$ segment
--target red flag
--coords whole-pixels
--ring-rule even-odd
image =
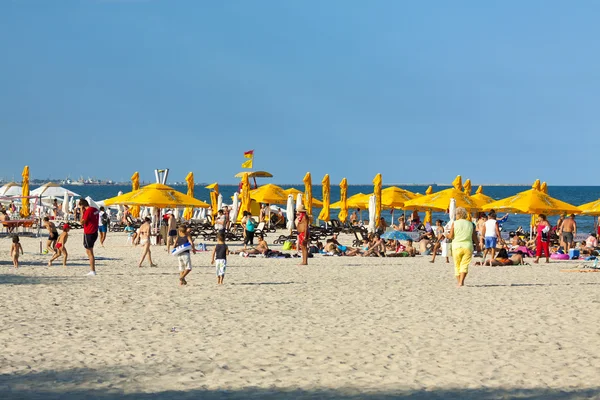
[[[254,150],[252,150],[244,152],[244,157],[247,158],[253,158],[253,154]]]

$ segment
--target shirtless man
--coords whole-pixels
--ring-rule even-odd
[[[565,254],[568,254],[569,250],[573,243],[576,234],[577,228],[574,214],[572,214],[564,220],[561,226],[561,238],[564,243],[565,249]]]
[[[151,267],[156,267],[157,265],[152,262],[150,246],[151,245],[150,240],[151,227],[150,224],[151,219],[147,216],[139,229],[139,236],[140,244],[142,247],[142,255],[138,265],[140,269],[144,260],[147,255]]]
[[[175,243],[177,240],[177,222],[172,212],[170,212],[169,215],[167,225],[168,238],[167,239],[167,252],[169,252],[171,248],[171,246],[175,247]]]
[[[54,223],[50,221],[49,217],[43,217],[43,226],[49,231],[49,235],[44,253],[46,254],[50,251],[56,252],[55,248],[57,240],[59,236],[57,229]]]

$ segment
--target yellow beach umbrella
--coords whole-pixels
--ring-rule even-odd
[[[348,216],[347,193],[348,184],[346,178],[343,178],[339,185],[340,187],[340,201],[337,203],[340,203],[340,211],[338,215],[339,222],[345,222]]]
[[[413,199],[417,197],[417,195],[409,191],[400,188],[395,186],[391,186],[386,188],[381,191],[381,196],[382,208],[386,209],[390,209],[403,208],[405,203],[406,202]]]
[[[218,194],[219,190],[219,184],[216,182],[213,183],[209,185],[205,186],[205,188],[211,190],[209,189],[214,189]]]
[[[432,214],[431,209],[428,209],[425,213],[425,215],[423,223],[426,224],[428,221],[431,225],[432,219]],[[425,195],[429,195],[433,193],[433,189],[432,186],[429,186],[425,192]]]
[[[323,178],[322,183],[323,207],[318,217],[321,221],[329,221],[330,219],[330,179],[327,173]]]
[[[271,184],[267,184],[250,191],[250,198],[260,203],[275,204],[287,204],[287,196],[283,189],[277,185]]]
[[[593,201],[579,206],[577,207],[581,210],[582,214],[593,216],[599,216],[600,214],[600,199]]]
[[[238,216],[238,221],[243,218],[243,212],[245,211],[249,212],[251,208],[250,186],[249,181],[248,173],[244,173],[242,176],[241,204]]]
[[[375,220],[378,225],[381,214],[382,206],[381,198],[382,186],[382,177],[380,173],[378,173],[373,180],[375,200]]]
[[[139,172],[136,171],[132,176],[131,178],[132,186],[132,191],[134,191],[139,190],[140,186],[139,185]],[[132,217],[134,218],[138,218],[140,214],[140,208],[139,206],[135,206],[130,208],[130,212]]]
[[[210,201],[211,201],[210,207],[212,211],[212,224],[214,225],[216,222],[216,217],[218,213],[218,192],[214,191],[209,192],[210,197]]]
[[[475,194],[470,196],[476,203],[479,207],[482,207],[487,204],[495,201],[494,199],[484,194],[483,195],[483,191],[482,186],[479,186]]]
[[[171,187],[158,183],[145,186],[140,189],[118,196],[105,200],[104,204],[108,206],[113,205],[143,206],[161,208],[193,207],[202,208],[209,208],[208,204],[192,197],[177,191]]]
[[[349,208],[355,208],[368,209],[368,204],[371,194],[358,193],[346,199],[346,206],[349,210]],[[342,207],[341,200],[330,205],[330,208],[339,209]]]
[[[548,194],[548,190],[547,183],[545,182],[543,182],[540,187],[540,191],[541,191],[546,194]]]
[[[465,194],[470,196],[471,194],[472,189],[472,185],[470,179],[467,179],[464,184],[464,190],[463,190]]]
[[[312,193],[312,186],[311,175],[308,171],[303,179],[303,181],[305,185],[304,198],[303,197],[304,207],[305,207],[308,214],[308,215],[312,215],[312,208],[313,204]]]
[[[185,179],[187,183],[187,195],[191,197],[194,197],[194,177],[193,172],[189,172],[186,177]],[[193,216],[193,207],[187,207],[184,212],[183,214],[183,218],[187,220],[191,220]]]
[[[22,196],[29,196],[29,167],[25,166],[22,172]],[[22,201],[22,206],[20,212],[21,217],[26,218],[30,216],[29,199],[25,198]]]
[[[301,193],[304,197],[304,192],[298,189],[294,188],[288,188],[290,189],[285,189],[284,192],[286,196],[291,194],[292,195],[296,198],[298,193]],[[321,207],[323,206],[323,202],[313,197],[312,202],[314,207]]]
[[[530,189],[519,193],[513,196],[484,205],[482,209],[486,211],[493,210],[500,212],[511,212],[525,214],[538,214],[555,215],[563,213],[569,213],[578,214],[582,211],[575,206],[551,197],[540,190],[541,188],[539,180],[536,180]]]
[[[456,202],[456,207],[464,207],[468,212],[477,211],[479,208],[475,202],[470,197],[464,194],[460,176],[460,174],[453,182],[453,187],[434,193],[413,199],[405,204],[405,208],[420,211],[439,211],[444,212],[448,210],[450,204],[450,200],[454,198]]]

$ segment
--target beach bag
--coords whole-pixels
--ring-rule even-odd
[[[109,216],[107,212],[104,212],[104,213],[101,218],[101,221],[102,225],[108,225],[110,221]]]
[[[289,241],[285,241],[282,247],[282,250],[291,250],[292,248],[292,243]]]

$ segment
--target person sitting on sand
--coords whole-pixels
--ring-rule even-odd
[[[263,234],[259,234],[258,236],[257,234],[258,240],[258,244],[254,247],[246,250],[243,252],[249,255],[256,255],[261,254],[266,256],[269,251],[269,248],[267,243],[265,239],[264,238]]]
[[[587,237],[585,241],[586,245],[586,247],[590,249],[590,250],[594,250],[598,247],[598,243],[597,236],[595,233],[591,233],[590,236]]]
[[[369,246],[369,250],[363,253],[362,256],[372,256],[385,257],[386,245],[385,241],[384,241],[379,234],[375,234],[373,240]]]
[[[67,224],[63,224],[63,232],[59,236],[56,243],[55,248],[56,248],[56,252],[49,261],[48,264],[49,267],[52,266],[52,262],[57,259],[62,255],[63,259],[63,264],[62,262],[63,267],[67,267],[67,263],[68,253],[66,248],[66,244],[69,234],[70,226]]]
[[[415,257],[417,253],[416,249],[413,245],[413,241],[410,239],[409,239],[405,248],[405,250],[408,254],[411,257]]]
[[[424,234],[419,238],[419,254],[424,255],[430,255],[433,247],[432,241],[434,236],[433,232],[428,232]]]
[[[488,259],[483,262],[476,262],[475,265],[491,266],[493,267],[498,266],[502,266],[519,265],[523,264],[523,259],[522,254],[516,253],[509,257],[506,249],[500,249],[495,259]]]

